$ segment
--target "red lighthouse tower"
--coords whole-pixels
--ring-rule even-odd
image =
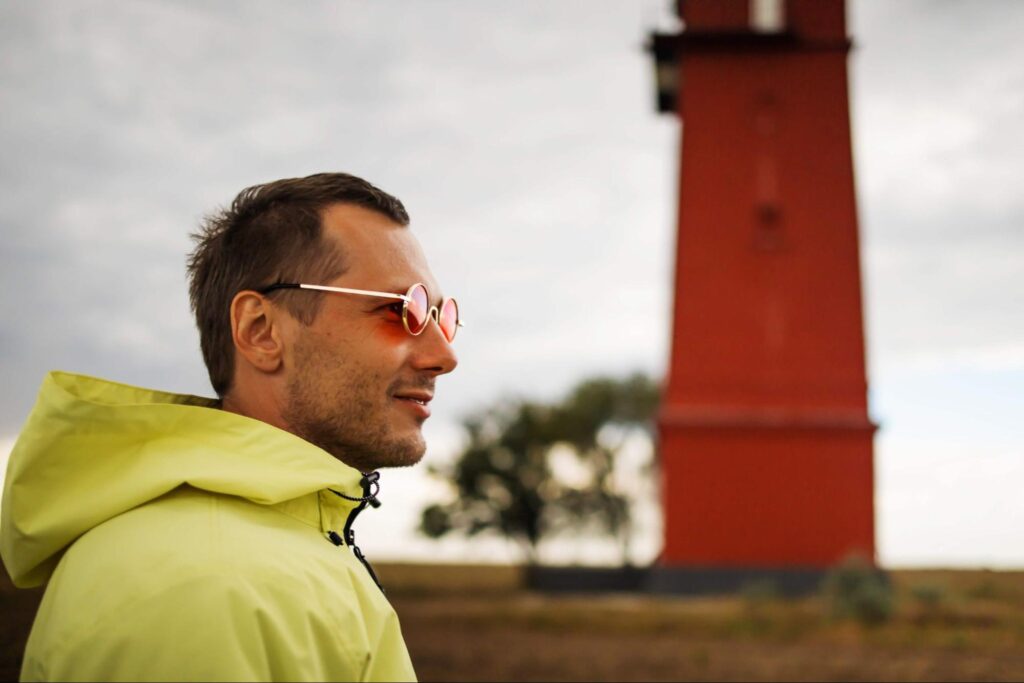
[[[868,417],[858,240],[847,91],[847,40],[844,0],[678,0],[684,30],[677,34],[652,36],[659,81],[659,109],[677,114],[683,122],[672,357],[659,425],[664,482],[665,540],[661,564],[652,577],[655,590],[695,590],[734,587],[752,576],[774,575],[785,588],[807,582],[851,552],[874,558],[872,421]]]

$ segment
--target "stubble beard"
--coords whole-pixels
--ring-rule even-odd
[[[391,385],[368,369],[350,362],[319,346],[314,339],[303,336],[296,347],[296,366],[287,384],[287,401],[283,416],[293,433],[361,472],[370,472],[383,467],[406,467],[418,463],[425,452],[425,444],[421,431],[417,429],[404,436],[395,434],[389,420],[392,408]]]

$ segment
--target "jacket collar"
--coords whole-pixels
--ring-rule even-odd
[[[326,535],[333,531],[341,534],[354,510],[359,506],[359,502],[339,497],[329,489],[325,489],[271,505],[272,508]],[[362,495],[357,492],[354,497]]]
[[[68,373],[52,372],[45,378],[36,404],[10,456],[0,516],[0,554],[17,586],[30,586],[45,582],[68,546],[83,533],[113,517],[150,502],[183,485],[210,492],[240,497],[261,505],[276,506],[322,530],[340,530],[357,504],[331,494],[330,489],[354,498],[362,498],[361,473],[299,437],[265,423],[218,409],[216,400],[146,389]]]

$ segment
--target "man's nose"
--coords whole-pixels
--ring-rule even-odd
[[[432,315],[426,327],[416,340],[418,344],[414,364],[418,370],[432,371],[436,376],[452,372],[458,364],[457,356],[452,345],[443,334],[435,318]]]

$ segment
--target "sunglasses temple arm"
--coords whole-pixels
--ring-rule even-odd
[[[360,295],[394,299],[405,301],[410,301],[410,297],[406,295],[370,290],[364,290],[336,287],[305,284],[299,284],[298,287],[302,289],[331,292],[354,294]]]

